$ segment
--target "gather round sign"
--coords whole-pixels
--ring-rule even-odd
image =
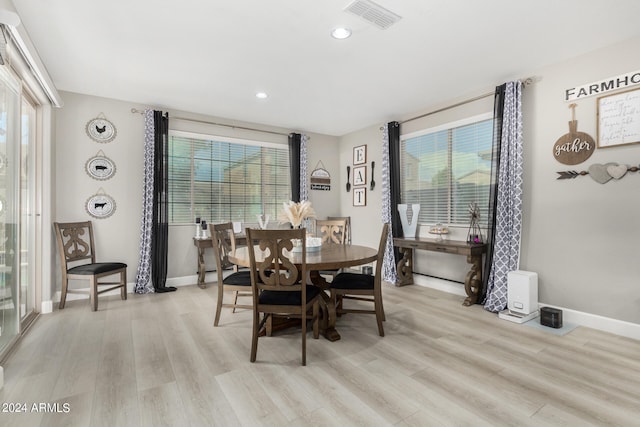
[[[577,120],[569,122],[570,132],[560,137],[553,146],[553,154],[555,159],[561,163],[568,165],[575,165],[586,161],[592,155],[595,150],[595,141],[591,136],[583,132],[577,132]]]

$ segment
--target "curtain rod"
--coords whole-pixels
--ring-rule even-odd
[[[495,94],[495,91],[492,91],[457,103],[414,117],[398,122],[402,124],[438,113],[470,103],[486,98]],[[530,77],[529,78],[523,79],[522,82],[524,86],[528,86],[534,82],[534,78]],[[384,129],[384,127],[380,127],[380,131]]]
[[[285,133],[259,129],[248,127],[227,124],[195,119],[173,116],[170,118],[179,120],[195,122],[199,123],[212,125],[232,128],[233,129],[238,129],[259,132],[272,134],[286,136],[290,135]],[[130,113],[135,113],[144,114],[144,111],[138,110],[136,108],[132,108]]]

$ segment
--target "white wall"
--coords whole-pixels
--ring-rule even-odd
[[[55,208],[54,221],[77,221],[89,219],[93,220],[97,243],[96,251],[100,260],[122,261],[128,264],[128,283],[134,283],[137,271],[140,228],[143,169],[144,117],[140,114],[131,113],[132,107],[142,111],[145,107],[136,103],[64,92],[65,107],[57,111],[56,118],[57,127],[55,153]],[[287,144],[287,134],[293,130],[281,129],[253,124],[238,122],[178,111],[169,110],[170,129],[266,141]],[[338,141],[336,137],[309,133],[310,139],[308,147],[309,167],[312,171],[320,160],[334,179],[331,191],[310,191],[309,195],[319,218],[340,214],[337,192],[339,173],[336,158]],[[169,226],[168,284],[182,284],[195,283],[197,253],[192,241],[194,226]],[[93,219],[84,208],[85,200],[101,188],[115,199],[117,206],[115,213],[107,219]],[[86,122],[102,113],[116,126],[117,136],[111,143],[96,143],[88,137],[85,131]],[[85,162],[100,150],[116,163],[116,173],[110,180],[100,181],[92,179],[84,170]],[[232,124],[282,133],[278,135],[219,126],[179,119],[179,117],[211,122]],[[53,283],[44,293],[50,292],[52,300],[60,289],[59,261],[55,267]],[[208,251],[207,268],[214,268],[212,251]]]
[[[590,164],[612,162],[637,166],[640,161],[640,144],[599,149],[584,163],[573,166],[562,165],[552,157],[552,147],[558,138],[568,132],[569,110],[563,99],[565,89],[633,71],[640,70],[640,57],[635,54],[640,38],[635,38],[623,43],[534,72],[539,81],[525,90],[524,99],[525,139],[525,203],[526,213],[523,230],[521,268],[539,272],[540,298],[542,302],[640,324],[640,294],[637,289],[640,270],[637,247],[640,240],[640,200],[637,196],[640,185],[640,172],[629,173],[619,181],[612,181],[602,185],[585,176],[570,180],[556,180],[558,170],[587,170]],[[577,101],[576,116],[579,130],[596,138],[596,96]]]
[[[640,325],[640,296],[637,285],[640,269],[635,244],[640,240],[640,200],[636,197],[640,172],[630,173],[619,181],[599,185],[587,176],[565,181],[556,180],[556,171],[568,169],[586,170],[590,164],[610,162],[640,163],[640,144],[597,150],[587,162],[569,168],[557,162],[551,154],[554,141],[567,132],[569,116],[567,105],[562,98],[564,89],[640,69],[640,57],[633,55],[640,39],[636,38],[620,44],[513,78],[535,76],[536,82],[524,90],[525,158],[525,213],[522,239],[521,268],[538,272],[540,302],[547,304]],[[85,200],[101,187],[116,199],[117,211],[110,219],[94,220],[99,244],[97,251],[101,259],[123,260],[129,264],[129,282],[134,282],[137,265],[141,199],[143,121],[142,116],[130,112],[131,107],[144,108],[132,103],[69,93],[64,93],[65,105],[56,115],[56,171],[55,220],[62,221],[90,218],[84,209]],[[376,246],[381,225],[382,156],[380,124],[340,137],[310,134],[309,167],[313,170],[320,159],[332,175],[331,192],[310,191],[310,197],[319,216],[342,215],[353,217],[353,243]],[[352,148],[367,144],[367,169],[375,161],[376,190],[367,192],[367,207],[353,207],[352,192],[346,193],[346,165],[352,165]],[[191,277],[195,275],[195,249],[191,243],[192,227],[170,227],[169,278]],[[461,257],[424,253],[417,259],[418,268],[428,270],[430,265],[440,265],[437,275],[461,281],[469,267]],[[444,114],[406,123],[403,127],[403,133],[484,111],[491,109],[492,97]],[[109,144],[94,143],[85,133],[85,122],[103,112],[118,128],[118,137]],[[117,173],[111,180],[103,182],[92,180],[84,171],[84,163],[100,149],[117,164]],[[596,136],[596,97],[577,101],[578,130]],[[402,120],[439,108],[434,106],[413,114],[390,119]],[[463,239],[467,232],[458,230],[452,237]],[[170,119],[172,129],[187,125]],[[486,88],[470,97],[494,89]],[[52,293],[60,287],[58,278]],[[186,115],[170,111],[171,116]]]
[[[382,132],[377,126],[369,128],[344,136],[340,140],[340,181],[339,185],[340,201],[342,209],[342,216],[351,216],[352,238],[352,243],[373,247],[378,247],[382,225],[381,217],[382,167]],[[371,182],[371,161],[375,162],[374,179],[376,183],[374,191],[369,191],[371,186],[367,185],[366,206],[353,206],[353,147],[366,145],[367,169],[367,183]],[[349,180],[351,184],[351,192],[346,192],[347,174],[347,164],[352,168]]]
[[[371,160],[375,161],[375,175],[376,185],[373,192],[367,191],[367,207],[354,207],[352,201],[352,193],[343,192],[341,198],[343,214],[358,218],[354,223],[354,243],[376,247],[379,241],[379,233],[381,229],[382,163],[382,144],[383,132],[380,128],[387,123],[383,123],[343,136],[340,140],[341,160],[344,165],[341,169],[342,179],[346,184],[346,165],[353,167],[353,147],[367,144],[367,169],[369,174]],[[414,271],[462,283],[469,268],[464,257],[431,252],[417,251],[414,256]],[[493,111],[493,97],[487,97],[461,107],[401,124],[401,133],[406,134],[480,114]],[[466,240],[467,226],[457,227],[449,226],[451,234],[444,237],[454,240]],[[456,103],[461,100],[452,100],[448,105],[436,105],[426,110],[394,119],[400,122]],[[428,233],[429,226],[425,225],[418,228],[418,235],[426,237],[435,237]],[[470,94],[467,99],[475,98],[478,94]],[[481,93],[493,90],[489,88]],[[458,285],[462,290],[462,284]]]
[[[556,161],[551,152],[556,139],[568,132],[569,111],[563,97],[565,89],[640,69],[640,57],[634,54],[640,41],[636,38],[626,42],[514,78],[535,76],[536,82],[524,89],[523,104],[525,153],[524,216],[520,269],[539,272],[539,298],[542,303],[618,320],[640,324],[640,294],[637,287],[640,274],[636,243],[640,241],[640,199],[636,196],[640,187],[640,172],[630,173],[621,180],[601,185],[586,176],[558,182],[556,171],[572,169],[585,170],[593,163],[619,162],[637,166],[640,161],[640,144],[598,150],[583,164],[568,167]],[[376,240],[375,233],[368,230],[378,230],[381,206],[378,192],[368,203],[366,208],[353,208],[346,192],[340,196],[344,214],[358,215],[354,236],[354,242],[372,245]],[[462,257],[419,251],[414,268],[418,271],[462,282],[468,266]],[[346,183],[346,165],[351,163],[351,151],[354,146],[366,144],[377,165],[381,154],[381,124],[343,136],[340,140],[341,175]],[[492,110],[493,97],[487,97],[480,101],[422,119],[401,125],[402,134]],[[596,97],[577,101],[578,130],[596,137]],[[434,106],[424,111],[394,119],[400,121],[430,111],[438,110],[440,106]],[[466,229],[455,230],[451,238],[462,240],[466,239]],[[452,99],[449,105],[455,104],[461,99]],[[468,95],[469,99],[484,92]]]
[[[54,221],[63,222],[93,220],[98,261],[120,261],[128,264],[127,279],[129,283],[135,282],[137,267],[140,230],[143,165],[144,122],[142,115],[130,113],[131,108],[141,106],[127,102],[63,92],[64,107],[56,111],[55,166],[55,196]],[[85,162],[101,150],[116,164],[116,173],[111,179],[104,181],[93,180],[85,171]],[[100,188],[115,199],[116,209],[113,215],[104,219],[96,219],[90,216],[85,209],[85,202],[92,195],[98,192]],[[89,138],[85,130],[87,122],[102,113],[117,129],[117,137],[110,143],[98,143]],[[60,265],[57,257],[54,272],[55,279],[50,290],[53,300],[60,289]]]

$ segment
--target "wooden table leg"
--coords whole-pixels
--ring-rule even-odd
[[[337,320],[336,308],[331,302],[330,298],[325,291],[328,290],[329,286],[325,279],[320,275],[318,271],[310,271],[310,279],[313,284],[324,290],[320,293],[323,301],[322,313],[324,314],[321,324],[321,328],[326,339],[333,342],[341,339],[340,335],[336,329],[336,318]]]
[[[205,249],[201,247],[197,247],[198,255],[198,261],[197,265],[198,273],[197,286],[203,289],[206,288],[205,281],[206,268],[205,266],[204,255]]]
[[[397,267],[398,283],[397,281],[396,286],[413,285],[413,272],[412,268],[413,260],[413,248],[403,248],[405,247],[399,249],[403,255],[402,259],[398,262]]]
[[[482,290],[482,255],[477,256],[467,255],[467,262],[471,265],[471,269],[466,275],[464,284],[467,297],[462,304],[465,306],[470,306],[478,302],[478,298]]]

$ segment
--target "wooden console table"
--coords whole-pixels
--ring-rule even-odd
[[[213,248],[212,238],[200,239],[196,239],[194,236],[193,241],[194,244],[197,248],[197,270],[198,274],[197,285],[202,289],[206,288],[205,279],[206,270],[205,259],[205,248]],[[236,246],[241,246],[246,245],[246,237],[243,232],[242,234],[236,234],[235,236]]]
[[[419,238],[394,238],[394,246],[398,247],[403,255],[397,266],[397,273],[400,280],[398,286],[413,284],[413,250],[416,249],[454,254],[467,256],[467,263],[471,264],[471,268],[465,278],[464,285],[467,296],[462,305],[469,306],[475,304],[482,292],[482,254],[486,252],[486,244],[471,244],[464,241],[446,240],[441,240],[417,237]]]

